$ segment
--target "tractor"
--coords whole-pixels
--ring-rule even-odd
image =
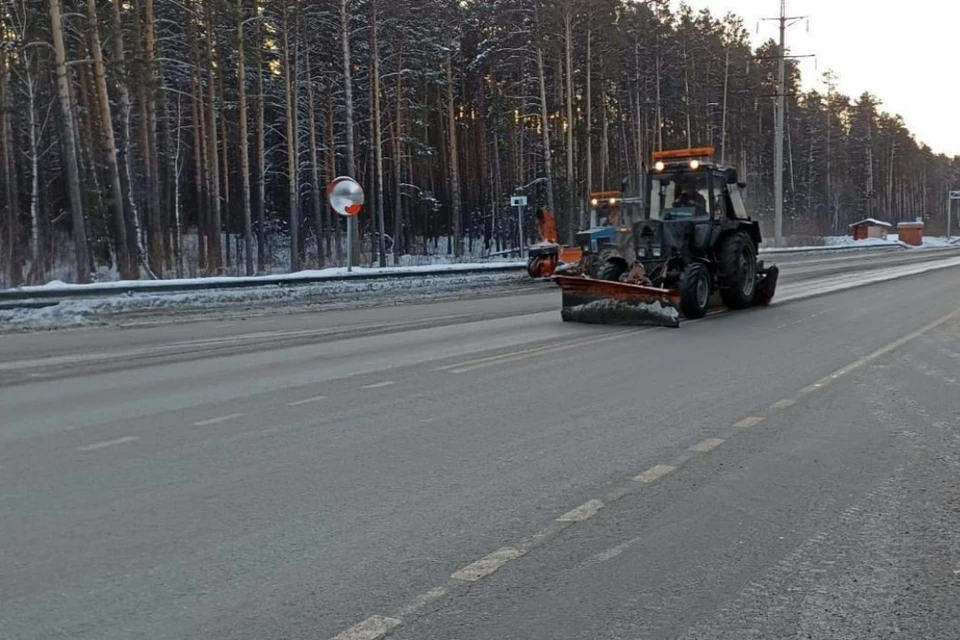
[[[556,276],[563,293],[562,314],[563,320],[593,323],[679,325],[681,314],[690,320],[706,316],[715,291],[729,309],[768,305],[774,297],[779,269],[758,259],[758,248],[762,241],[759,225],[747,215],[742,194],[747,185],[739,180],[736,169],[712,163],[713,148],[704,147],[653,153],[653,166],[645,175],[644,198],[621,199],[618,241],[601,248],[596,278]]]

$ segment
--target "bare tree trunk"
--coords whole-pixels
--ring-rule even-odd
[[[264,67],[263,56],[264,41],[262,20],[258,24],[257,69],[258,96],[257,101],[257,117],[255,130],[257,169],[257,257],[257,270],[262,273],[265,269],[266,238],[265,219],[265,174],[266,170],[265,147],[265,104],[263,71]]]
[[[220,131],[220,139],[222,143],[220,147],[221,156],[222,194],[223,201],[222,208],[222,218],[225,239],[224,248],[225,261],[224,265],[228,272],[232,272],[231,245],[231,226],[232,210],[230,202],[230,187],[229,138],[227,124],[227,118],[224,112],[219,115]],[[219,90],[222,101],[226,99],[226,93],[224,85],[224,76],[228,72],[224,71],[218,75]],[[225,68],[222,59],[218,59],[217,64],[218,68]]]
[[[313,82],[310,50],[307,46],[304,57],[307,92],[308,135],[310,147],[311,191],[313,203],[313,213],[317,252],[317,260],[318,268],[323,268],[325,264],[324,244],[325,238],[323,218],[324,204],[322,194],[317,139],[315,105],[315,94]]]
[[[184,278],[183,247],[183,222],[181,188],[182,124],[183,119],[181,97],[177,95],[177,125],[176,142],[172,159],[173,173],[172,177],[174,189],[173,206],[175,235],[174,239],[175,247],[174,247],[177,277]]]
[[[592,114],[592,28],[588,27],[587,35],[586,70],[586,97],[585,106],[586,128],[585,142],[586,158],[586,194],[588,198],[593,191],[593,161],[592,138],[593,129]],[[586,225],[584,206],[585,199],[582,200],[580,209],[579,228],[584,229]]]
[[[451,213],[453,220],[453,229],[454,257],[460,257],[462,250],[462,233],[461,228],[462,220],[457,131],[457,124],[455,116],[454,91],[452,64],[452,53],[448,52],[445,63],[446,69],[447,114],[448,136],[448,160],[450,173],[449,177],[451,190]]]
[[[335,120],[334,108],[332,96],[332,86],[328,88],[327,115],[327,139],[331,142],[328,146],[327,168],[328,174],[332,176],[336,174]],[[343,254],[342,237],[339,216],[334,213],[327,201],[326,206],[327,215],[334,241],[334,247],[337,263],[342,265],[343,259]]]
[[[251,277],[254,273],[250,186],[249,142],[248,140],[246,80],[244,35],[244,22],[243,0],[237,0],[238,16],[237,36],[238,40],[237,62],[239,114],[239,132],[242,192],[242,197],[245,261],[245,274]]]
[[[191,70],[191,117],[193,140],[193,152],[195,179],[195,194],[197,210],[197,247],[198,269],[200,273],[206,272],[207,266],[207,228],[204,186],[206,179],[203,159],[205,155],[205,121],[202,88],[200,84],[200,57],[195,30],[190,29],[188,33],[190,37],[193,62]]]
[[[150,268],[154,274],[162,275],[164,263],[163,233],[159,191],[160,187],[160,166],[157,146],[156,81],[158,77],[155,60],[155,34],[153,0],[144,0],[144,14],[143,18],[145,31],[144,50],[146,65],[146,79],[141,82],[143,106],[147,120],[141,124],[144,128],[144,145],[148,210],[148,221],[147,250]]]
[[[215,275],[219,273],[222,266],[222,237],[220,184],[218,150],[216,91],[214,34],[214,23],[212,9],[207,5],[207,75],[208,79],[207,88],[208,92],[207,103],[208,118],[207,129],[208,185],[210,201],[210,215],[208,233],[208,271]]]
[[[25,56],[24,64],[26,69],[24,81],[27,101],[28,135],[28,152],[30,168],[30,243],[29,248],[30,268],[27,274],[27,284],[37,284],[46,277],[42,255],[40,235],[40,173],[39,168],[41,152],[40,145],[42,133],[39,122],[37,98],[38,80],[32,69],[33,61],[33,56]],[[4,109],[0,101],[0,110]]]
[[[22,284],[22,258],[19,239],[19,213],[16,178],[14,174],[13,141],[11,119],[12,108],[10,104],[8,79],[11,64],[6,53],[0,53],[0,155],[2,155],[2,165],[3,189],[6,197],[6,249],[4,253],[8,261],[8,283],[10,287],[16,287]]]
[[[578,192],[574,172],[574,122],[573,99],[573,15],[574,11],[571,4],[564,14],[564,20],[566,65],[566,113],[567,117],[566,144],[566,178],[568,198],[567,207],[571,208],[576,201],[584,201]],[[569,240],[573,242],[573,232],[572,223],[568,228]],[[581,225],[583,216],[582,206],[580,210]]]
[[[150,272],[141,242],[139,213],[132,187],[133,176],[130,143],[131,139],[130,124],[132,109],[132,102],[128,85],[125,61],[125,51],[121,7],[121,0],[112,0],[111,4],[113,11],[113,33],[114,53],[112,62],[117,78],[117,88],[120,111],[120,129],[118,153],[118,162],[120,169],[121,184],[125,197],[125,223],[126,243],[132,259]]]
[[[402,143],[403,127],[403,64],[404,60],[403,51],[403,42],[401,39],[397,56],[397,74],[395,123],[393,129],[393,145],[392,143],[394,182],[394,205],[393,226],[394,242],[393,246],[394,264],[398,264],[400,256],[404,248],[403,237],[402,177],[403,151]]]
[[[547,209],[555,214],[554,186],[552,164],[552,154],[550,136],[549,116],[547,102],[544,60],[542,45],[537,44],[537,62],[539,81],[541,114],[542,132],[544,151],[544,158],[547,195]],[[521,238],[521,246],[524,238]]]
[[[291,61],[290,48],[288,33],[290,29],[287,17],[287,7],[283,6],[283,36],[284,78],[286,110],[286,128],[288,167],[288,176],[290,252],[290,269],[295,272],[300,270],[299,220],[298,153],[296,117],[297,113],[296,97],[299,93],[295,84],[295,71],[296,59]]]
[[[107,88],[98,21],[96,0],[87,0],[87,15],[89,23],[94,73],[100,110],[101,129],[103,134],[110,185],[115,231],[115,244],[117,252],[120,274],[123,279],[134,279],[138,275],[135,260],[131,260],[131,255],[126,239],[126,226],[124,218],[124,199],[122,190],[109,96]]]
[[[379,235],[377,244],[380,268],[386,266],[385,244],[384,203],[383,146],[382,138],[380,73],[379,66],[378,26],[377,0],[371,0],[371,67],[373,102],[372,106],[373,114],[372,121],[375,165],[376,218]]]
[[[345,103],[346,154],[346,170],[349,177],[355,178],[355,148],[354,109],[352,75],[352,61],[350,41],[350,15],[349,10],[350,0],[340,0],[341,16],[341,38],[343,57],[343,72]],[[359,252],[359,224],[353,224],[354,230],[353,237],[346,239],[355,247],[352,253],[355,263]]]
[[[90,280],[92,264],[90,258],[79,178],[75,125],[71,104],[70,85],[66,63],[66,53],[63,34],[60,0],[49,0],[49,10],[51,21],[51,28],[55,57],[58,94],[61,109],[63,133],[62,140],[64,148],[74,240],[77,275],[78,282],[87,284]]]
[[[693,147],[692,136],[691,107],[689,73],[686,44],[684,45],[683,53],[684,75],[684,98],[686,122],[687,148]]]

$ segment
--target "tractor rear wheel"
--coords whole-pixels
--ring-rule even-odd
[[[694,263],[687,266],[680,278],[679,287],[681,298],[681,310],[687,319],[697,319],[705,316],[709,308],[711,281],[710,275],[706,267],[701,264]]]
[[[619,260],[613,260],[605,263],[602,267],[599,273],[599,279],[609,281],[619,282],[622,276],[626,273],[627,269],[626,263]]]
[[[757,286],[757,272],[756,255],[752,241],[746,233],[736,232],[725,237],[722,243],[720,251],[720,264],[724,287],[720,291],[722,300],[726,306],[732,309],[744,309],[750,307],[753,303]]]

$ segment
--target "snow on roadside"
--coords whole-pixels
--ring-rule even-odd
[[[211,312],[221,310],[235,314],[252,315],[266,312],[326,310],[391,305],[409,302],[468,296],[499,288],[514,288],[519,282],[530,281],[525,271],[510,272],[414,277],[395,279],[342,280],[281,287],[271,286],[231,289],[211,289],[186,292],[169,292],[133,293],[64,301],[46,308],[0,310],[0,331],[67,328],[109,323],[118,316],[157,319],[165,315],[181,319],[208,317]]]

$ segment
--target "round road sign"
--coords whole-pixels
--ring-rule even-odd
[[[338,177],[329,183],[327,187],[327,195],[332,208],[340,215],[351,217],[359,214],[364,203],[364,193],[362,188],[354,179],[347,177]]]

